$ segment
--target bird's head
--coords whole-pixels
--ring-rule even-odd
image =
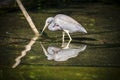
[[[48,17],[46,20],[45,25],[41,33],[41,36],[43,32],[46,28],[53,20],[55,18],[51,17]]]

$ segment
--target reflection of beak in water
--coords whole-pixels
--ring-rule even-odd
[[[60,48],[51,46],[47,48],[47,51],[42,44],[41,42],[41,46],[44,52],[47,57],[48,60],[63,61],[66,61],[70,58],[77,57],[79,53],[85,50],[87,46],[88,45],[80,44],[82,45],[78,47],[80,48],[70,48],[66,49],[62,48],[64,49]]]
[[[34,36],[29,43],[25,46],[25,50],[22,51],[20,56],[19,56],[14,60],[16,61],[15,64],[11,67],[14,68],[20,64],[22,56],[23,58],[27,53],[27,52],[31,50],[32,45],[35,43],[39,36]]]

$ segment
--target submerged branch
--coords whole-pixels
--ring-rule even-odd
[[[33,44],[35,43],[39,36],[39,33],[33,22],[31,18],[22,4],[20,0],[16,0],[16,1],[18,4],[25,17],[29,24],[35,34],[35,35],[31,40],[25,47],[25,50],[22,51],[20,56],[19,56],[14,60],[16,61],[14,65],[11,67],[14,68],[20,64],[21,60],[21,58],[25,56],[26,55],[28,51],[30,51]]]
[[[15,64],[11,67],[13,68],[17,67],[20,63],[21,62],[21,58],[25,56],[26,55],[28,51],[30,51],[32,46],[36,41],[38,38],[38,36],[34,36],[29,43],[25,46],[25,50],[22,51],[20,56],[19,56],[14,60],[16,61]]]

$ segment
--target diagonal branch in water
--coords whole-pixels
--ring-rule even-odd
[[[35,34],[35,35],[39,35],[39,33],[36,27],[28,13],[24,7],[21,1],[20,0],[16,0],[17,3],[22,12],[25,17],[31,28]]]
[[[28,51],[30,51],[33,44],[35,43],[39,36],[34,36],[29,43],[25,46],[25,50],[22,51],[20,56],[19,56],[14,60],[16,61],[14,65],[11,67],[13,68],[17,67],[20,63],[21,62],[21,58],[22,58],[26,55]]]
[[[31,28],[35,34],[35,35],[31,40],[25,47],[25,50],[22,51],[20,56],[19,56],[15,59],[16,63],[11,67],[14,68],[20,64],[21,60],[21,58],[25,56],[26,55],[28,51],[30,51],[33,44],[35,43],[39,36],[39,33],[36,27],[28,13],[24,7],[21,1],[20,0],[16,0],[17,3],[22,12],[25,17]]]

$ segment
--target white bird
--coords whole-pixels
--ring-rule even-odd
[[[52,31],[62,30],[63,32],[62,43],[64,43],[64,38],[66,32],[67,34],[68,35],[70,40],[69,39],[69,43],[73,40],[72,39],[69,33],[78,32],[87,33],[86,29],[79,23],[77,21],[70,17],[66,15],[62,14],[59,14],[54,17],[48,17],[46,20],[45,25],[41,33],[41,36],[43,32],[48,25],[48,29]],[[67,48],[69,44],[68,45],[66,46]]]
[[[78,47],[80,48],[74,48],[64,49],[52,46],[48,47],[47,50],[45,48],[42,44],[41,42],[40,44],[42,48],[44,53],[48,60],[61,61],[66,61],[71,58],[77,57],[79,53],[84,51],[86,48],[88,46],[83,44]]]

